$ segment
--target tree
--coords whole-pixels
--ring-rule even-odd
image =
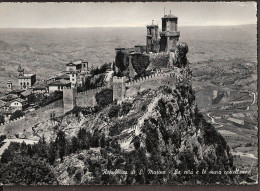
[[[58,151],[59,151],[59,156],[62,162],[63,160],[63,158],[65,155],[66,141],[65,132],[64,132],[60,130],[57,135],[55,143],[56,143]]]
[[[118,117],[118,115],[120,108],[118,105],[112,105],[109,110],[108,116],[111,118],[116,117]]]
[[[72,153],[76,153],[78,151],[79,147],[79,142],[77,137],[73,136],[71,141],[72,143]]]
[[[145,74],[146,70],[150,63],[149,58],[149,57],[150,56],[139,53],[137,53],[133,55],[133,59],[132,64],[135,71],[138,75]]]
[[[116,54],[115,63],[116,66],[119,70],[119,72],[122,72],[126,70],[129,64],[129,56],[127,54],[122,51],[118,51]]]
[[[20,110],[17,110],[11,115],[10,120],[13,120],[21,117],[24,116],[24,112]]]
[[[97,93],[95,96],[97,103],[100,107],[104,107],[109,104],[113,102],[113,90],[111,89],[107,88],[105,89],[104,89]]]
[[[55,161],[56,157],[57,146],[56,146],[55,142],[51,141],[49,144],[48,155],[48,160],[51,165],[53,165]]]
[[[37,102],[38,100],[36,95],[35,94],[31,94],[27,97],[28,103],[29,104],[33,104]]]
[[[79,148],[82,149],[88,149],[89,147],[89,141],[87,135],[86,129],[82,128],[80,128],[77,135]]]
[[[105,134],[103,133],[100,140],[100,144],[101,148],[105,148],[106,142],[105,138]]]
[[[40,157],[36,155],[34,157],[30,158],[29,156],[25,156],[20,154],[15,154],[15,157],[11,161],[6,164],[2,165],[0,165],[0,177],[1,183],[6,184],[32,185],[54,184],[56,183],[56,180],[50,166],[47,162],[46,159]]]
[[[0,124],[5,122],[5,120],[4,115],[0,114]]]

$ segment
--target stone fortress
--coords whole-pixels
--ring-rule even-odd
[[[178,72],[173,71],[173,64],[174,60],[178,59],[179,55],[179,51],[177,47],[180,46],[185,49],[184,54],[188,53],[187,44],[178,43],[180,32],[177,31],[178,17],[175,16],[171,14],[162,16],[162,31],[159,34],[158,30],[160,28],[156,24],[147,25],[146,45],[137,45],[133,48],[115,48],[116,53],[119,52],[123,52],[125,55],[124,60],[129,63],[128,69],[129,71],[129,76],[118,77],[113,74],[119,70],[115,65],[115,71],[111,71],[112,73],[108,79],[106,79],[107,85],[99,88],[77,93],[77,91],[75,87],[68,88],[63,90],[63,95],[64,113],[66,113],[73,109],[75,106],[86,107],[92,107],[96,105],[95,95],[103,89],[107,88],[111,88],[113,91],[113,100],[121,101],[124,99],[135,95],[139,92],[145,89],[149,88],[153,89],[165,84],[172,86],[177,83],[178,79]],[[167,64],[167,67],[164,67],[165,71],[156,72],[148,76],[137,78],[139,79],[133,79],[136,74],[133,68],[132,64],[134,56],[140,54],[146,55],[155,59],[160,59],[162,55],[167,57],[167,63],[172,63],[172,65]],[[160,39],[158,35],[160,34]]]

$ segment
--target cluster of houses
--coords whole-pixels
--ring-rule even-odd
[[[38,106],[28,104],[28,97],[32,94],[43,94],[48,96],[51,93],[57,91],[63,91],[64,88],[79,87],[83,85],[85,81],[86,77],[90,75],[89,73],[88,62],[81,60],[80,60],[66,64],[66,70],[61,72],[57,75],[44,80],[38,83],[36,80],[36,74],[26,74],[24,69],[19,66],[18,69],[18,87],[14,88],[12,81],[8,80],[7,85],[7,93],[2,97],[0,97],[0,112],[5,115],[5,121],[9,120],[10,116],[17,110],[25,111],[29,111],[33,110]]]

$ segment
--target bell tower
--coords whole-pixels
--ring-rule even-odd
[[[171,14],[171,10],[169,15],[164,15],[164,17],[162,17],[162,32],[160,32],[160,38],[161,36],[160,45],[160,51],[169,52],[174,50],[179,39],[180,33],[178,30],[178,25],[177,27],[178,21],[178,17],[175,16]]]
[[[13,81],[9,80],[7,82],[7,91],[11,91],[13,89],[12,82]]]

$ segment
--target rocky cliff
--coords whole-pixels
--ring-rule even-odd
[[[60,184],[175,184],[207,184],[220,183],[225,184],[238,183],[242,177],[235,175],[230,175],[235,169],[232,156],[229,148],[225,140],[215,129],[211,124],[207,123],[198,110],[196,104],[194,92],[191,85],[191,73],[186,56],[188,49],[187,45],[180,45],[172,57],[172,69],[178,71],[180,80],[174,85],[169,86],[164,84],[156,89],[147,89],[139,93],[133,97],[124,99],[120,104],[115,102],[103,107],[93,109],[87,108],[77,108],[70,113],[62,117],[40,124],[34,128],[34,133],[41,138],[43,134],[48,141],[55,139],[55,133],[59,130],[64,131],[71,141],[74,148],[73,154],[67,155],[62,162],[57,161],[54,164],[54,174]],[[83,128],[88,134],[84,139],[86,147],[74,146],[79,144],[75,136],[82,140],[81,132]]]

